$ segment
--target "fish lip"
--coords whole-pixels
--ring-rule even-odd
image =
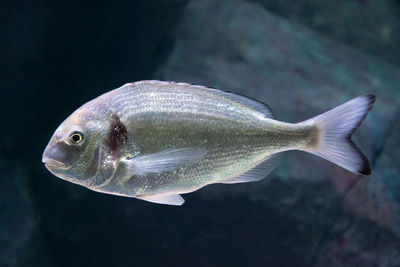
[[[52,159],[48,158],[44,158],[42,161],[45,165],[48,168],[65,169],[66,169],[65,163],[64,165],[62,162]]]

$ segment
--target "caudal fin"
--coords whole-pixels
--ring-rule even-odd
[[[364,95],[351,100],[331,110],[304,122],[305,123],[313,123],[319,135],[315,147],[305,151],[315,154],[324,158],[352,172],[365,175],[371,174],[371,170],[369,162],[365,155],[364,155],[351,139],[351,135],[364,119],[369,111],[371,110],[376,97],[373,95]]]

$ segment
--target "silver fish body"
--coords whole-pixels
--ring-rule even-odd
[[[350,140],[351,133],[365,117],[371,108],[375,98],[370,95],[360,97],[348,102],[337,108],[307,121],[294,124],[282,122],[273,119],[270,109],[264,104],[239,95],[205,87],[181,83],[154,81],[143,81],[128,84],[104,94],[82,106],[63,122],[56,131],[45,150],[43,160],[49,170],[57,176],[100,192],[132,197],[158,203],[180,205],[183,201],[179,194],[191,192],[209,184],[249,182],[263,179],[279,162],[279,152],[290,150],[303,150],[326,158],[351,171],[366,174],[370,172],[368,161]]]

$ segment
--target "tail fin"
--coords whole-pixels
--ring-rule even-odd
[[[365,175],[371,174],[371,170],[369,162],[365,155],[360,150],[351,139],[351,136],[355,130],[362,122],[372,108],[375,99],[375,95],[366,95],[355,98],[327,112],[306,121],[305,123],[312,123],[317,127],[319,135],[318,141],[315,147],[305,151],[315,154],[324,158],[352,172]]]

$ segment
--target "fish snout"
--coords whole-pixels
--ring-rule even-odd
[[[66,153],[60,149],[60,147],[57,143],[54,143],[50,144],[46,147],[42,157],[42,161],[48,169],[49,168],[62,169],[66,168],[65,164],[64,164],[66,156]]]

